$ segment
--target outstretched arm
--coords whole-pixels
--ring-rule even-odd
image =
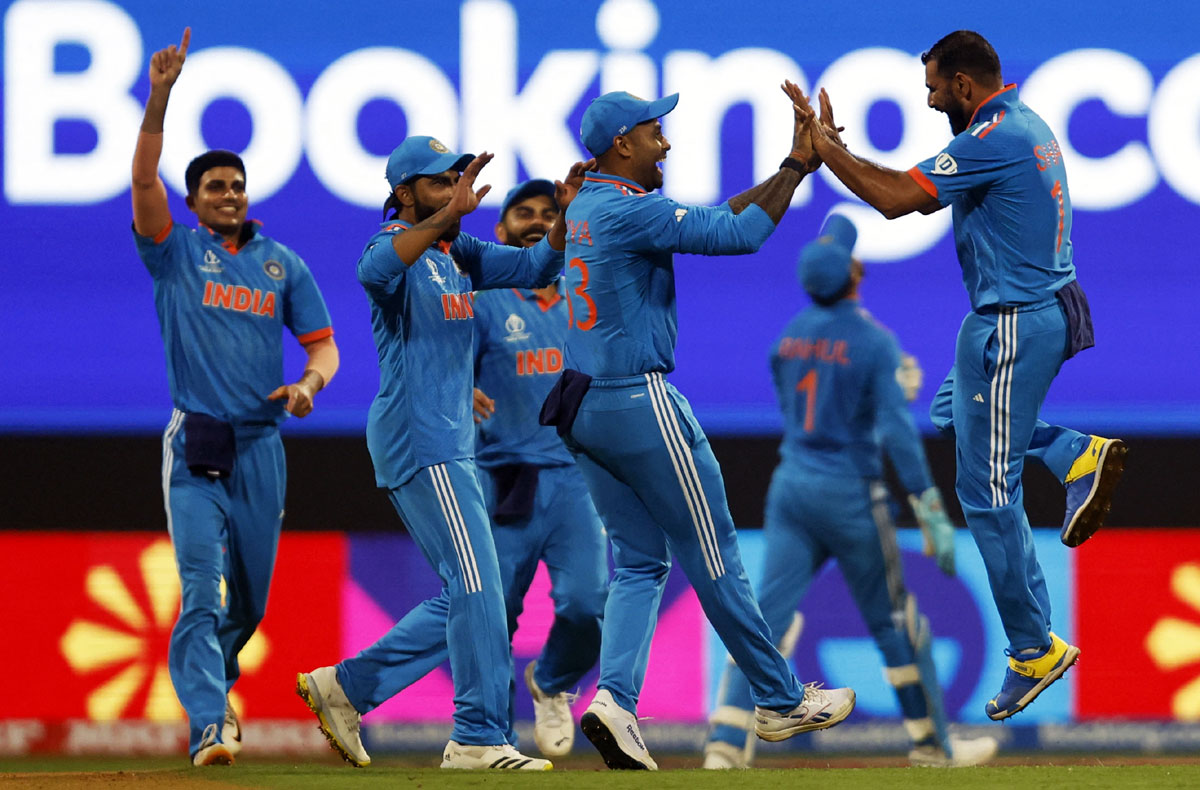
[[[158,174],[163,138],[163,124],[170,92],[182,69],[190,42],[190,28],[185,28],[179,46],[172,45],[151,55],[149,71],[151,90],[146,104],[132,165],[132,199],[135,231],[142,236],[154,237],[167,228],[171,221],[166,189]]]
[[[814,152],[846,187],[890,220],[917,211],[923,214],[930,214],[942,208],[941,203],[926,191],[906,172],[890,169],[850,153],[831,133],[827,125],[816,121],[816,115],[807,99],[797,87],[788,83],[792,88],[785,88],[805,126],[810,133]],[[822,89],[820,96],[822,114],[832,116],[832,108],[827,93]]]
[[[565,250],[566,230],[566,224],[565,215],[568,207],[577,194],[584,181],[586,173],[596,169],[596,161],[593,157],[585,162],[577,162],[572,165],[564,182],[555,180],[555,200],[559,208],[559,214],[547,235],[548,242],[553,249],[560,251]]]
[[[392,244],[397,256],[409,267],[452,226],[464,216],[477,208],[482,197],[490,191],[490,185],[486,185],[478,190],[474,190],[474,183],[483,167],[495,156],[485,151],[470,162],[460,176],[456,183],[449,203],[427,218],[417,223],[405,231],[392,236]]]

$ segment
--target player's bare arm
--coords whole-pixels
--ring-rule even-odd
[[[811,138],[814,152],[844,185],[890,220],[917,211],[927,215],[942,208],[940,202],[926,191],[906,172],[890,169],[855,155],[845,149],[833,126],[834,134],[830,134],[831,126],[818,120],[815,112],[802,92],[790,83],[786,83],[785,89]],[[823,89],[820,99],[823,116],[832,124],[832,104]]]
[[[813,149],[811,136],[798,111],[794,110],[793,146],[785,162],[790,160],[806,172],[790,167],[781,167],[777,173],[754,187],[729,199],[728,203],[734,213],[739,213],[751,203],[759,205],[776,224],[781,220],[796,189],[806,174],[815,171],[822,162]],[[785,81],[785,86],[793,84]]]
[[[553,249],[560,251],[565,250],[566,228],[565,215],[568,207],[582,186],[587,172],[594,171],[597,167],[595,157],[583,162],[577,162],[572,165],[564,181],[555,180],[555,201],[559,209],[559,214],[547,235],[547,241]]]
[[[449,202],[431,216],[415,224],[407,230],[392,237],[392,244],[397,256],[409,267],[450,228],[464,216],[474,211],[478,206],[480,201],[491,189],[491,185],[485,185],[478,190],[474,190],[474,184],[482,168],[495,157],[485,151],[470,162],[456,181]]]
[[[294,383],[280,386],[266,397],[270,401],[286,399],[285,410],[298,417],[305,417],[313,411],[315,394],[325,387],[335,374],[340,364],[340,354],[331,335],[304,345],[308,360],[303,375]]]
[[[184,30],[179,46],[172,45],[153,54],[150,60],[149,75],[151,90],[145,108],[132,165],[132,199],[135,231],[144,236],[155,236],[166,228],[171,220],[165,185],[157,173],[162,147],[163,122],[171,89],[181,73],[190,42],[190,26]]]

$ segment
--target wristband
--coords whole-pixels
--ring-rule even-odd
[[[795,171],[802,175],[807,175],[810,171],[805,163],[790,156],[781,161],[779,169],[787,168]]]

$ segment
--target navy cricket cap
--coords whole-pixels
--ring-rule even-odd
[[[507,193],[501,205],[499,217],[501,221],[511,206],[535,195],[546,195],[553,200],[556,190],[555,184],[549,180],[541,179],[530,179],[515,186]]]
[[[817,239],[809,243],[801,250],[796,274],[806,292],[819,301],[826,302],[832,300],[845,290],[850,281],[852,252],[857,236],[856,228],[850,220],[839,214],[832,214],[826,220]]]
[[[653,101],[644,100],[623,91],[605,93],[593,100],[585,112],[581,122],[581,140],[592,156],[600,156],[612,147],[614,137],[628,133],[635,125],[664,116],[674,109],[680,96],[676,93]]]
[[[433,175],[450,170],[462,170],[474,159],[474,155],[453,153],[437,139],[429,136],[413,136],[406,139],[392,151],[387,161],[386,174],[389,186],[393,189],[400,184],[422,175]]]

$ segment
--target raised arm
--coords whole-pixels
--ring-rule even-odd
[[[786,83],[784,90],[792,100],[797,114],[810,135],[814,153],[847,188],[886,217],[892,219],[917,211],[923,214],[930,214],[942,208],[941,203],[918,184],[907,172],[890,169],[850,153],[831,133],[826,124],[817,122],[815,113],[803,93],[794,84]],[[820,95],[822,114],[832,116],[832,109],[827,93],[822,89]]]
[[[812,172],[820,166],[820,158],[815,155],[810,132],[798,107],[794,107],[793,146],[778,172],[759,184],[731,198],[727,201],[733,213],[738,214],[753,202],[761,207],[776,225],[781,220],[789,205],[795,190],[807,174]],[[799,88],[785,81],[784,90],[788,92],[787,86],[792,86],[798,92]]]
[[[395,234],[392,238],[393,248],[403,263],[410,266],[453,225],[478,207],[480,200],[492,189],[488,184],[478,190],[474,190],[474,183],[483,167],[495,156],[485,151],[471,161],[464,170],[455,184],[450,201],[431,216],[415,224],[402,233]]]
[[[172,45],[153,54],[150,60],[149,75],[151,89],[145,108],[132,165],[132,200],[135,232],[143,236],[153,237],[167,228],[171,221],[166,189],[157,172],[163,144],[163,124],[170,92],[182,69],[190,42],[190,26],[184,30],[179,46]]]
[[[565,249],[566,231],[566,222],[565,218],[567,209],[583,184],[586,173],[596,169],[596,161],[593,157],[585,162],[577,162],[572,165],[564,182],[555,180],[555,200],[560,210],[555,222],[547,234],[547,241],[553,249],[560,252]]]

